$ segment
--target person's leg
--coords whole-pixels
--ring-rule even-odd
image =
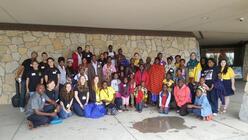
[[[129,95],[131,96],[131,106],[134,106],[134,94]]]
[[[26,107],[25,106],[26,94],[26,80],[22,80],[21,83],[21,87],[20,100],[20,105],[18,105],[22,108]]]
[[[230,102],[230,96],[225,96],[224,98],[225,100],[225,104],[224,109],[225,111],[228,107]]]
[[[80,106],[79,104],[75,103],[73,105],[73,109],[74,113],[81,117],[85,116],[84,115],[84,111]]]
[[[188,104],[187,103],[183,105],[182,105],[180,109],[179,114],[182,116],[186,116],[188,114],[187,107]]]
[[[54,105],[48,104],[50,105],[45,105],[43,109],[44,112],[50,113],[54,112],[55,108],[56,109]]]
[[[68,116],[68,113],[63,109],[62,108],[58,114],[60,118],[64,119],[68,118],[69,114]]]
[[[218,113],[218,96],[217,96],[215,91],[213,89],[210,94],[211,98],[212,108],[212,112],[214,113]]]
[[[27,116],[27,120],[31,121],[33,125],[34,129],[35,128],[42,125],[48,124],[50,122],[50,118],[45,116],[38,115],[34,114],[30,115],[28,118]]]

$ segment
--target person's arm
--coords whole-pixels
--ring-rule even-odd
[[[58,88],[59,87],[60,75],[61,74],[57,74],[57,83],[56,88]]]
[[[40,83],[43,84],[44,83],[44,79],[42,77]]]
[[[235,78],[231,78],[232,90],[235,91],[236,90],[235,85]]]
[[[201,109],[202,107],[197,105],[191,104],[186,106],[189,108]]]
[[[78,96],[78,91],[75,91],[75,98],[76,100],[79,104],[82,109],[83,107],[83,105],[80,100]]]
[[[71,107],[74,99],[72,98],[69,105],[68,110],[71,111]]]
[[[48,81],[48,75],[46,73],[44,77],[45,79],[46,84]]]
[[[20,77],[21,77],[22,74],[24,70],[24,66],[22,65],[20,65],[17,70],[15,74],[15,78],[16,80]]]
[[[87,95],[86,100],[85,106],[86,105],[87,105],[89,101],[89,92],[88,90],[86,97]]]
[[[46,101],[50,104],[54,105],[56,108],[58,104],[57,105],[56,101],[50,99],[46,99]]]
[[[53,117],[57,115],[57,113],[55,112],[49,113],[43,112],[37,109],[33,110],[35,111],[35,114],[42,116],[48,116]]]
[[[29,89],[29,79],[30,81],[29,77],[27,77],[26,82],[26,92],[29,93],[30,92]]]

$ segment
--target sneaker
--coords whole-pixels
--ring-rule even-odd
[[[164,110],[164,114],[168,114],[169,112],[169,108],[167,106]]]
[[[22,107],[18,108],[20,109],[20,112],[24,112],[26,110]]]
[[[213,113],[213,116],[217,116],[218,114],[217,113]]]

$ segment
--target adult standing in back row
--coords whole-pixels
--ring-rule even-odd
[[[90,64],[92,59],[93,54],[92,53],[91,51],[90,53],[90,47],[91,46],[87,45],[86,44],[85,49],[82,53],[82,59],[85,58],[86,59],[88,64]]]
[[[17,84],[16,82],[16,87],[18,90],[15,91],[19,92],[20,91],[20,100],[19,105],[21,113],[22,112],[24,112],[26,92],[26,81],[28,74],[28,72],[29,74],[32,68],[32,64],[31,66],[32,61],[36,60],[38,56],[38,53],[34,51],[34,52],[31,53],[31,58],[24,60],[22,64],[21,65],[17,70],[15,80],[16,78]],[[19,86],[20,87],[22,88],[19,91]],[[21,86],[18,85],[21,84]]]

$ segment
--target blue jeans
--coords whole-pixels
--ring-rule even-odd
[[[81,117],[85,116],[84,115],[84,111],[80,106],[78,103],[73,103],[73,110],[75,114]]]
[[[139,103],[136,103],[136,110],[138,111],[142,111],[143,109],[143,102]]]
[[[212,91],[207,92],[207,97],[212,109],[213,114],[214,113],[218,113],[218,97],[215,91],[215,89],[210,90]]]
[[[23,78],[20,84],[21,84],[21,89],[20,98],[19,107],[23,107],[24,109],[26,102],[26,80],[23,80]]]
[[[122,108],[121,109],[122,103],[122,98],[120,97],[116,98],[115,99],[115,103],[117,110],[121,110]]]
[[[30,115],[28,118],[27,116],[27,120],[31,121],[33,124],[34,128],[38,127],[39,126],[47,124],[51,121],[51,117],[43,116],[35,114]]]
[[[60,109],[62,110],[59,112],[59,117],[63,119],[66,119],[72,116],[72,112],[68,112],[70,113],[66,112],[64,109]]]

